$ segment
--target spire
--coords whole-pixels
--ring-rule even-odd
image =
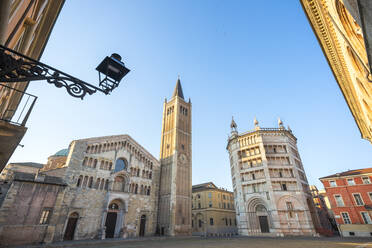
[[[230,126],[232,130],[233,131],[237,131],[237,124],[235,122],[233,116],[232,118],[231,125]]]
[[[176,96],[180,97],[180,98],[184,99],[182,88],[179,76],[173,93],[173,94],[172,98]]]

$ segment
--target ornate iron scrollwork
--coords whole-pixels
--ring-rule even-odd
[[[86,94],[92,95],[94,93],[98,91],[108,94],[111,91],[107,89],[101,89],[49,66],[10,49],[0,45],[0,82],[9,83],[24,82],[40,80],[45,80],[49,83],[54,85],[59,88],[64,87],[71,96],[83,99]]]

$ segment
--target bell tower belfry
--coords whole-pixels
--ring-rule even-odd
[[[176,236],[180,236],[191,235],[192,230],[191,223],[191,205],[192,183],[192,170],[191,119],[191,102],[186,102],[183,95],[180,79],[178,78],[172,97],[168,103],[165,99],[163,110],[162,129],[161,139],[160,160],[161,167],[160,178],[159,209],[158,218],[158,229],[161,235]]]

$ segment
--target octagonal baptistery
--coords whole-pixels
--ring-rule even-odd
[[[228,140],[227,149],[229,153],[237,221],[239,234],[253,236],[257,235],[272,236],[297,235],[315,235],[319,224],[306,176],[296,144],[297,140],[289,127],[285,128],[279,118],[279,128],[260,128],[257,120],[254,121],[255,129],[244,133],[238,133],[236,124],[233,119],[231,126],[231,134]]]
[[[84,139],[72,141],[70,145],[66,163],[64,179],[68,185],[60,212],[61,220],[55,231],[55,240],[68,240],[114,238],[122,238],[154,235],[156,230],[159,180],[159,161],[128,135],[117,135]]]

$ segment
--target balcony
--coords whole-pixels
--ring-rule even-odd
[[[3,169],[13,153],[22,139],[27,129],[25,126],[29,116],[38,97],[35,96],[16,89],[3,84],[1,84],[0,87],[0,152],[0,171]]]

